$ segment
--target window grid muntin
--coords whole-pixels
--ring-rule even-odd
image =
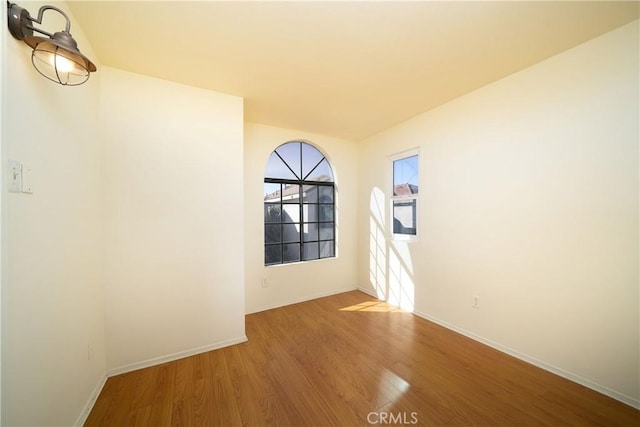
[[[264,183],[280,184],[280,195],[279,202],[264,202],[264,205],[280,205],[280,222],[267,222],[265,218],[265,226],[268,225],[280,224],[280,242],[276,243],[267,243],[265,235],[264,241],[265,251],[265,266],[284,264],[307,261],[318,259],[335,258],[335,242],[336,238],[335,219],[335,186],[333,182],[319,181],[311,181],[269,178],[265,178]],[[300,220],[297,222],[285,222],[283,218],[284,216],[284,205],[294,205],[297,203],[286,203],[284,197],[284,189],[289,185],[298,185],[298,198],[299,216]],[[333,221],[305,221],[304,212],[304,205],[314,205],[318,206],[318,217],[320,217],[319,206],[332,206],[333,217]],[[283,225],[298,225],[298,242],[289,242],[285,240]],[[318,186],[318,202],[304,203],[304,190],[305,186]],[[304,240],[304,224],[318,224],[318,240]],[[297,260],[289,260],[285,261],[285,246],[299,244],[299,256]],[[280,261],[266,263],[268,247],[276,247],[280,245]],[[314,258],[305,259],[304,252],[304,245],[317,243],[318,257]],[[320,239],[320,224],[331,224],[332,239]],[[331,203],[320,203],[320,188],[331,188],[330,195]],[[325,256],[321,256],[322,250],[322,243],[329,243],[329,254]],[[318,164],[326,159],[324,157]],[[309,173],[313,172],[314,167]]]

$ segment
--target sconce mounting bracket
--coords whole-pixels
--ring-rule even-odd
[[[28,11],[14,3],[9,4],[8,17],[8,24],[10,32],[15,39],[22,40],[26,37],[33,36],[33,29],[31,27],[33,20]]]

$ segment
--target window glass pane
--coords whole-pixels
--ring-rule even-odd
[[[393,193],[394,196],[401,196],[405,195],[418,194],[418,154],[410,157],[404,158],[393,162],[393,184],[394,188]]]
[[[334,219],[334,205],[327,205],[321,204],[323,205],[319,205],[319,221],[323,221],[324,222],[329,221],[333,221]]]
[[[299,242],[300,240],[300,224],[282,224],[282,238],[284,243]]]
[[[279,224],[275,225],[271,224],[265,224],[265,243],[281,243],[281,225]]]
[[[282,262],[281,245],[275,245],[271,246],[265,246],[265,264],[268,265],[274,264],[278,264]]]
[[[308,179],[310,178],[305,178],[313,169],[324,157],[322,153],[314,147],[308,144],[304,143],[302,145],[302,149],[303,167],[302,171],[303,175],[303,179]]]
[[[280,223],[281,219],[281,208],[279,204],[264,203],[264,211],[265,223]]]
[[[319,236],[320,240],[326,240],[333,239],[334,237],[334,224],[332,223],[320,223],[319,226]]]
[[[305,222],[317,222],[318,220],[318,205],[314,204],[307,204],[303,206],[304,223]]]
[[[303,235],[304,241],[317,241],[318,239],[318,224],[304,224],[303,229]]]
[[[300,193],[299,195],[300,189],[300,185],[293,185],[285,184],[283,185],[282,198],[282,203],[299,203]]]
[[[318,199],[318,186],[310,185],[304,185],[303,188],[303,202],[306,203],[317,203]]]
[[[301,168],[301,142],[291,142],[282,145],[275,150],[282,158],[291,169],[295,172],[297,179],[302,179]]]
[[[287,223],[292,223],[290,222],[299,223],[300,221],[300,209],[298,204],[286,204],[282,205],[283,209],[282,218],[282,222]]]
[[[395,234],[416,235],[416,221],[417,223],[416,214],[416,202],[415,198],[410,200],[393,201],[393,231]]]
[[[300,261],[300,244],[284,244],[283,247],[283,262],[287,263],[290,262],[295,262]]]
[[[292,172],[282,161],[274,151],[268,160],[266,169],[265,173],[265,177],[269,178],[284,179],[297,179],[295,175]]]
[[[334,195],[333,196],[334,190],[334,188],[330,186],[320,186],[319,191],[319,202],[322,203],[333,203]]]
[[[320,258],[334,257],[334,241],[326,241],[324,242],[320,242]]]
[[[311,172],[306,180],[313,181],[332,182],[334,181],[332,172],[330,167],[326,159],[325,159]]]
[[[314,242],[312,243],[305,243],[303,246],[303,259],[306,260],[318,259],[319,257],[319,247],[318,242]]]
[[[280,194],[281,184],[277,183],[264,183],[264,202],[280,202]]]
[[[264,236],[266,265],[287,263],[335,256],[334,204],[335,200],[333,181],[333,173],[329,164],[322,153],[312,145],[301,141],[293,141],[280,146],[270,155],[265,173],[265,179],[273,182],[265,182],[263,192],[265,227]],[[318,186],[315,182],[328,184]]]

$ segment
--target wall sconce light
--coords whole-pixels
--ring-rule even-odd
[[[39,10],[37,19],[32,18],[28,11],[14,3],[7,2],[9,30],[13,37],[23,41],[33,49],[32,56],[32,62],[37,71],[46,78],[63,85],[73,86],[82,84],[88,80],[90,73],[97,70],[96,66],[78,50],[77,43],[70,34],[70,20],[62,10],[52,6],[43,6]],[[53,10],[61,14],[66,20],[66,30],[52,34],[34,27],[32,23],[41,24],[44,12],[48,10]],[[33,36],[34,31],[48,37]]]

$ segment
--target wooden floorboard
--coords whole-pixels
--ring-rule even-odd
[[[334,426],[402,424],[428,426],[535,426],[539,425],[604,426],[640,426],[640,412],[617,401],[384,303],[358,291],[354,291],[246,316],[246,331],[248,342],[109,378],[86,421],[86,426],[263,426]]]

